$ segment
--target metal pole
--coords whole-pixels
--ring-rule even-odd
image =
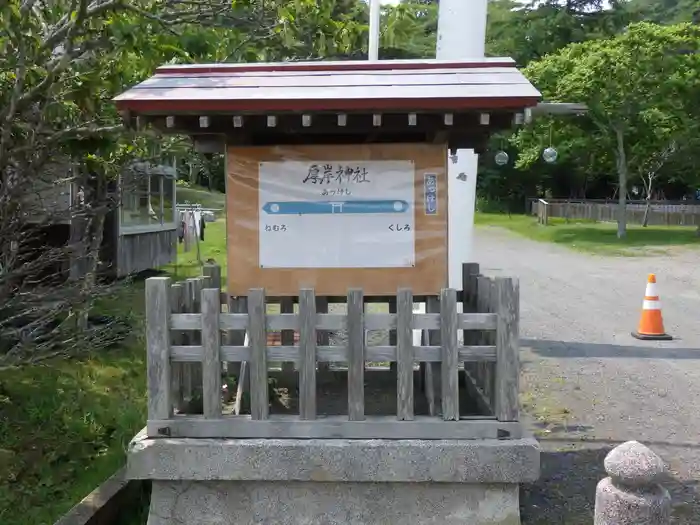
[[[381,5],[380,0],[369,0],[370,15],[369,28],[369,35],[368,58],[371,61],[377,61],[379,52],[380,23]]]

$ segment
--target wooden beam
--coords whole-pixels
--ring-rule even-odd
[[[362,288],[348,291],[347,306],[347,335],[348,339],[347,350],[348,373],[347,377],[348,385],[348,416],[351,421],[360,421],[365,419],[364,410],[364,370],[366,358],[365,353],[364,320],[364,305]]]
[[[222,373],[220,349],[221,345],[221,335],[219,327],[219,318],[221,306],[220,297],[220,292],[218,288],[208,288],[201,291],[202,319],[202,341],[203,355],[202,364],[203,386],[203,417],[212,419],[221,417],[222,411],[222,392],[221,377]]]
[[[494,362],[496,358],[496,345],[471,345],[458,347],[458,360],[464,362]],[[319,345],[316,351],[317,361],[321,363],[336,362],[348,362],[350,358],[346,346]],[[171,361],[176,362],[200,362],[202,357],[202,345],[180,346],[172,345],[171,350]],[[268,346],[266,350],[267,360],[271,362],[280,361],[299,361],[300,350],[299,346],[282,347],[278,346]],[[396,346],[387,345],[385,346],[370,346],[365,348],[365,360],[379,362],[396,362]],[[222,360],[229,362],[251,361],[252,355],[250,347],[225,345],[221,347]],[[441,345],[414,347],[414,361],[419,362],[441,362]]]
[[[153,419],[166,419],[172,416],[172,406],[170,384],[171,379],[169,318],[171,314],[170,288],[171,284],[170,278],[164,277],[154,277],[146,280],[146,287],[145,291],[146,299],[146,334],[147,356],[148,406],[148,418]]]
[[[268,375],[267,364],[268,360],[266,351],[267,345],[265,294],[263,289],[252,289],[248,295],[249,323],[248,331],[250,340],[249,357],[244,360],[250,362],[251,415],[253,419],[263,420],[268,418],[269,410]]]
[[[397,294],[396,308],[397,312],[397,332],[396,336],[397,350],[397,420],[414,420],[414,376],[415,350],[413,344],[413,332],[411,327],[413,316],[413,297],[410,289],[400,289]]]
[[[493,313],[456,313],[457,329],[462,330],[495,330],[497,326],[497,315]],[[397,328],[397,313],[365,313],[364,318],[364,330],[389,330]],[[282,313],[268,315],[266,322],[269,329],[274,331],[285,330],[298,330],[300,326],[299,314]],[[170,328],[176,330],[199,330],[201,326],[201,314],[197,313],[172,314],[170,321]],[[346,314],[336,314],[318,313],[315,319],[315,329],[329,331],[341,330],[345,328]],[[440,313],[427,313],[425,314],[413,314],[411,322],[412,329],[418,330],[423,329],[440,330]],[[220,326],[222,330],[246,330],[249,326],[249,318],[247,314],[220,314]]]
[[[398,421],[392,416],[369,417],[363,421],[350,421],[344,416],[327,417],[311,421],[275,416],[267,420],[254,420],[245,416],[231,416],[215,420],[207,420],[200,418],[177,416],[171,419],[157,420],[149,420],[147,424],[148,437],[250,439],[254,438],[321,439],[421,439],[426,440],[449,439],[518,439],[524,435],[521,423],[501,422],[484,418],[476,419],[460,419],[460,421],[443,421],[424,416],[411,421]]]
[[[316,350],[317,335],[315,326],[316,304],[314,293],[312,289],[302,289],[300,293],[299,315],[300,319],[299,337],[299,415],[301,420],[316,420],[316,365],[317,361]]]

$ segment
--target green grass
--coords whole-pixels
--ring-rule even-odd
[[[108,303],[103,301],[101,312],[130,316],[134,334],[119,348],[102,350],[82,358],[53,360],[19,369],[0,371],[0,522],[4,525],[50,525],[124,464],[126,449],[130,440],[144,426],[146,414],[145,376],[146,370],[142,323],[143,301],[143,285],[135,284],[123,290]]]
[[[226,244],[226,221],[222,218],[213,223],[206,223],[205,232],[205,240],[199,242],[200,255],[198,259],[196,246],[184,253],[184,244],[178,244],[178,253],[177,262],[164,268],[174,279],[178,280],[187,278],[200,276],[202,273],[199,261],[206,263],[208,259],[213,259],[222,269],[222,281],[225,285],[225,279],[227,263]]]
[[[51,525],[71,508],[124,464],[128,443],[146,422],[146,377],[145,344],[143,336],[143,312],[144,290],[143,282],[136,282],[121,289],[117,297],[99,301],[95,309],[103,314],[128,318],[133,330],[129,340],[118,348],[96,352],[85,357],[66,360],[58,359],[20,369],[0,371],[0,522],[4,525]],[[201,261],[214,258],[226,274],[226,220],[220,219],[213,223],[207,223],[204,241],[200,243]],[[178,263],[164,268],[175,280],[201,275],[195,248],[185,254],[182,245],[178,245]],[[133,524],[146,523],[138,515],[144,505],[134,509]]]
[[[638,225],[628,225],[627,235],[626,239],[617,239],[617,224],[609,223],[598,223],[580,220],[567,222],[560,218],[552,218],[549,225],[543,226],[537,224],[536,218],[523,215],[515,215],[476,213],[475,224],[479,226],[495,226],[503,228],[536,241],[558,244],[575,250],[596,254],[630,256],[655,255],[667,252],[669,248],[680,246],[700,247],[700,240],[695,227],[665,226],[649,226],[645,228]]]
[[[186,187],[178,184],[176,191],[177,203],[183,203],[187,201],[193,204],[201,204],[203,208],[221,209],[225,209],[225,194],[217,191],[210,191],[207,189],[199,187]]]

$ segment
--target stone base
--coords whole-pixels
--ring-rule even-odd
[[[127,475],[131,478],[154,480],[148,525],[302,525],[519,525],[519,484],[539,478],[539,446],[533,438],[506,440],[345,440],[241,439],[149,439],[140,434],[133,440],[128,459]]]
[[[259,482],[219,482],[153,481],[148,525],[251,525],[255,524],[286,525],[520,525],[518,484],[398,483]]]

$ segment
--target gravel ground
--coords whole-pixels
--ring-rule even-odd
[[[541,482],[523,489],[523,525],[591,525],[595,484],[605,475],[601,465],[606,453],[619,442],[635,439],[648,445],[665,459],[671,475],[666,483],[674,498],[674,525],[700,524],[700,499],[698,488],[700,477],[700,410],[696,404],[700,399],[700,269],[697,251],[684,250],[648,257],[608,257],[583,255],[557,246],[531,241],[497,228],[477,229],[476,249],[483,274],[517,276],[521,282],[522,400],[531,424],[543,447]],[[666,331],[676,338],[673,342],[640,342],[629,335],[636,328],[648,273],[656,273],[661,297]]]

